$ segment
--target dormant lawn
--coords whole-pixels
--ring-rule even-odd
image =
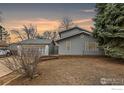
[[[64,57],[57,59],[49,60],[41,62],[38,66],[38,70],[40,75],[37,77],[31,80],[31,79],[24,77],[20,77],[16,79],[9,83],[9,85],[91,85],[108,84],[116,84],[114,85],[120,84],[124,84],[124,82],[122,82],[124,79],[124,60],[115,59],[106,57],[93,57],[89,56],[91,57]]]

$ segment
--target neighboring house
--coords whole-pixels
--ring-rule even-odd
[[[18,43],[14,44],[13,43],[10,47],[12,51],[13,48],[17,49],[17,51],[20,55],[22,47],[24,50],[28,52],[27,50],[29,49],[33,49],[34,51],[34,49],[38,50],[40,54],[44,56],[44,55],[49,56],[47,55],[51,55],[55,53],[54,50],[55,46],[54,42],[50,41],[52,40],[46,39],[26,39],[28,40],[24,40]]]
[[[59,44],[59,48],[58,52],[59,50],[59,55],[102,55],[104,54],[102,50],[97,47],[97,43],[95,39],[93,37],[91,32],[87,31],[84,29],[82,29],[78,27],[73,27],[73,28],[63,31],[59,32],[60,38],[61,39],[57,40],[58,46]]]
[[[11,43],[10,45],[9,43],[8,49],[10,49],[14,51],[15,49],[17,52],[17,44],[19,43]]]

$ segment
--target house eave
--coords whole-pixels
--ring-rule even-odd
[[[65,30],[59,32],[59,34],[69,31],[74,29],[78,29],[82,31],[84,31],[90,33],[91,33],[91,32],[85,29],[78,27],[75,27]]]
[[[31,43],[25,44],[18,43],[17,45],[50,45],[50,43],[38,44]]]
[[[55,42],[59,42],[66,39],[76,36],[83,34],[84,34],[88,35],[92,37],[92,34],[89,34],[82,32],[71,36],[65,37],[58,40]]]

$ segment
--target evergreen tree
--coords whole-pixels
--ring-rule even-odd
[[[108,4],[96,4],[96,10],[97,14],[95,18],[94,19],[95,22],[94,37],[97,38],[98,42],[99,42],[99,46],[104,49],[106,55],[108,55],[114,57],[120,58],[124,58],[124,4],[118,4],[120,3],[112,4],[114,3],[110,3]]]
[[[9,33],[5,30],[5,28],[0,25],[0,40],[3,41],[7,41],[5,40],[9,37]]]

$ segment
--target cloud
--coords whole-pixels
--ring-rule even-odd
[[[81,10],[80,11],[80,12],[87,13],[94,13],[95,11],[95,9],[83,9]]]
[[[38,33],[42,34],[43,32],[49,30],[49,31],[53,31],[57,29],[58,28],[60,23],[59,20],[55,20],[40,18],[34,18],[36,19],[31,19],[17,20],[11,20],[7,22],[6,23],[5,28],[9,29],[7,30],[9,31],[13,29],[21,29],[25,23],[25,25],[32,24],[33,24],[37,26]],[[93,31],[91,29],[92,26],[93,28],[93,22],[92,18],[86,18],[88,19],[84,18],[86,19],[78,19],[74,20],[74,22],[76,25],[89,31]],[[14,36],[12,34],[12,41],[16,40],[14,38],[13,40]]]
[[[86,19],[79,19],[74,21],[74,23],[78,25],[80,27],[85,29],[89,31],[92,31],[91,27],[93,27],[93,22],[92,18],[88,18]]]
[[[35,18],[37,19],[30,19],[26,20],[28,19],[20,20],[14,20],[7,22],[7,25],[6,26],[9,30],[14,29],[18,29],[23,27],[23,25],[27,25],[31,24],[36,25],[39,33],[41,33],[47,30],[52,30],[56,29],[59,25],[59,21],[57,20],[52,20],[40,18]]]
[[[17,20],[12,20],[8,22],[6,22],[6,26],[9,30],[14,29],[21,29],[23,27],[24,23],[25,25],[32,24],[36,25],[39,33],[42,33],[47,30],[51,31],[57,29],[58,28],[60,23],[59,20],[53,20],[41,18],[34,18],[36,19],[31,19]],[[88,28],[88,30],[90,30],[89,27],[91,27],[93,24],[92,18],[88,18],[86,19],[78,19],[74,20],[74,23],[79,26],[82,27]]]
[[[16,20],[9,20],[5,22],[7,23],[3,25],[5,25],[5,29],[6,27],[8,31],[12,30],[13,29],[20,29],[24,26],[22,25],[27,25],[32,24],[37,26],[38,33],[40,33],[40,34],[44,32],[45,31],[50,30],[48,31],[53,31],[57,29],[59,25],[59,21],[57,20],[53,20],[41,18],[36,18],[34,19],[28,19],[18,20],[20,19]],[[16,40],[14,35],[12,33],[11,35],[11,40],[12,42],[16,42],[18,40]]]
[[[34,18],[36,19],[31,19],[17,20],[12,20],[8,22],[6,22],[6,26],[9,30],[14,29],[20,29],[24,26],[23,25],[33,24],[36,25],[39,33],[43,33],[44,31],[49,30],[51,31],[57,29],[58,28],[60,23],[59,20],[53,20],[41,18]],[[79,26],[84,27],[84,26],[88,28],[93,25],[93,23],[92,18],[88,18],[86,19],[78,19],[74,20],[74,23]]]
[[[92,22],[92,18],[86,18],[88,19],[83,19],[75,20],[74,23],[78,24],[88,22]]]
[[[30,23],[37,24],[44,24],[42,25],[47,24],[57,24],[59,22],[56,20],[52,20],[40,18],[35,19],[25,20],[21,21],[21,23],[30,24]]]

